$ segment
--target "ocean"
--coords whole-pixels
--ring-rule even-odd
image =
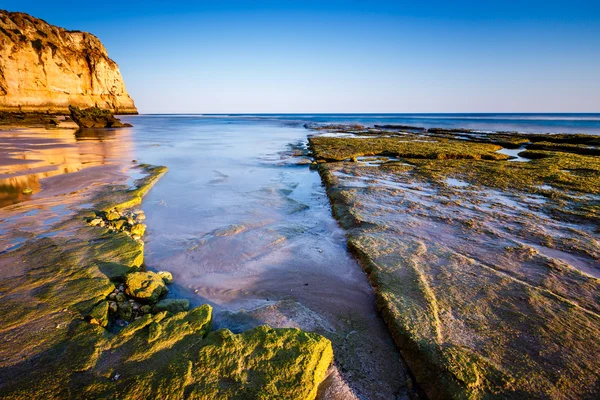
[[[268,120],[284,122],[288,124],[319,123],[355,123],[367,125],[384,124],[395,124],[415,126],[427,128],[462,128],[486,131],[511,131],[531,133],[567,133],[600,134],[600,113],[468,113],[462,114],[440,113],[407,114],[399,113],[397,114],[197,114],[177,115],[181,117],[198,117],[231,120]]]

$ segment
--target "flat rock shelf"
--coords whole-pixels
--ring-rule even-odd
[[[600,394],[600,342],[600,245],[598,241],[600,218],[600,137],[589,135],[542,135],[475,133],[462,130],[431,130],[424,132],[379,131],[375,133],[335,126],[332,133],[322,126],[309,142],[336,218],[346,230],[350,250],[360,261],[376,293],[378,305],[409,368],[428,397],[437,399],[458,398],[597,398]],[[501,150],[523,148],[517,155],[525,162],[510,162],[514,157]],[[365,156],[382,160],[377,163],[363,160]]]

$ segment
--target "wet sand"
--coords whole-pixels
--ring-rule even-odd
[[[117,184],[128,184],[131,180],[131,140],[126,131],[122,131],[117,138],[114,132],[102,132],[90,133],[88,138],[84,140],[77,136],[75,130],[49,130],[42,128],[27,129],[20,128],[11,130],[5,129],[0,132],[0,252],[16,248],[26,240],[45,234],[55,225],[79,209],[85,207],[91,197],[99,191],[103,186]],[[24,188],[31,188],[34,193],[29,195],[23,194]]]

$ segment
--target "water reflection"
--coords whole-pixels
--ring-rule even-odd
[[[118,132],[91,130],[81,131],[67,130],[19,129],[8,131],[0,131],[0,208],[39,197],[44,188],[44,180],[59,175],[75,173],[87,168],[125,161],[132,150],[130,131],[122,130]],[[27,188],[33,189],[33,195],[24,195],[23,190]]]

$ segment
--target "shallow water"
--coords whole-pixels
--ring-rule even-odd
[[[355,260],[347,252],[344,233],[331,216],[331,209],[318,173],[309,169],[305,158],[298,157],[305,148],[307,132],[302,126],[287,126],[278,122],[148,116],[126,118],[135,125],[132,131],[134,146],[133,157],[147,163],[168,166],[170,170],[149,193],[142,206],[147,216],[146,263],[150,269],[171,271],[176,279],[169,296],[189,298],[193,305],[208,303],[214,307],[214,324],[216,328],[225,327],[237,332],[261,324],[285,327],[298,327],[327,335],[333,341],[337,364],[344,382],[334,382],[327,398],[392,398],[406,391],[404,369],[389,333],[376,311],[374,296],[365,274]]]
[[[344,233],[334,220],[318,173],[309,169],[307,158],[302,157],[308,132],[300,125],[286,126],[279,122],[227,120],[181,117],[140,116],[125,118],[136,127],[118,131],[88,131],[79,134],[72,130],[21,129],[0,131],[1,150],[0,225],[0,252],[10,252],[29,240],[47,236],[72,234],[56,226],[81,208],[87,207],[97,190],[109,184],[129,187],[140,177],[134,161],[169,166],[169,171],[150,192],[143,204],[149,228],[146,234],[146,262],[149,269],[171,271],[176,279],[168,296],[188,298],[196,306],[207,302],[214,306],[214,328],[226,327],[236,332],[264,324],[280,327],[297,327],[327,335],[334,344],[337,369],[323,386],[320,398],[394,398],[406,394],[406,372],[389,332],[377,313],[373,293],[365,274],[346,249]],[[21,193],[25,187],[31,187],[35,193],[26,196]]]
[[[91,131],[83,139],[71,129],[59,129],[49,130],[41,129],[24,129],[0,130],[0,252],[15,250],[26,240],[38,237],[79,209],[89,207],[88,202],[95,193],[105,185],[126,184],[135,170],[131,161],[132,145],[128,130],[120,131],[117,137],[114,131],[95,132]],[[22,194],[25,188],[33,189],[33,194],[28,195]]]
[[[169,296],[188,298],[195,305],[209,302],[215,309],[215,328],[226,327],[236,332],[261,324],[284,327],[297,327],[321,333],[332,339],[340,378],[327,384],[321,398],[402,398],[408,392],[405,368],[385,326],[377,314],[374,297],[366,276],[347,251],[344,233],[335,222],[318,173],[310,170],[302,154],[309,131],[303,128],[304,122],[409,123],[400,117],[380,116],[282,116],[272,117],[130,116],[123,119],[134,124],[133,128],[118,131],[88,132],[32,130],[0,131],[0,201],[0,252],[14,250],[26,240],[41,236],[68,233],[51,231],[51,227],[87,204],[97,189],[109,184],[132,185],[138,176],[131,160],[170,167],[169,171],[148,194],[142,206],[147,215],[146,260],[149,269],[171,271],[176,279]],[[399,218],[398,207],[414,203],[431,211],[438,203],[436,189],[399,181],[392,176],[368,175],[384,161],[367,158],[358,164],[365,165],[366,177],[348,175],[345,184],[352,187],[395,191],[394,203],[377,202],[376,222],[391,224]],[[438,226],[423,224],[423,232],[442,241],[454,240],[454,235],[446,234]],[[467,126],[463,120],[428,118],[433,120],[429,126]],[[450,178],[445,182],[448,190],[468,190],[463,181]],[[598,122],[581,119],[582,124],[593,130]],[[21,192],[27,186],[35,190],[32,196],[24,196]],[[566,126],[552,120],[564,132]]]

